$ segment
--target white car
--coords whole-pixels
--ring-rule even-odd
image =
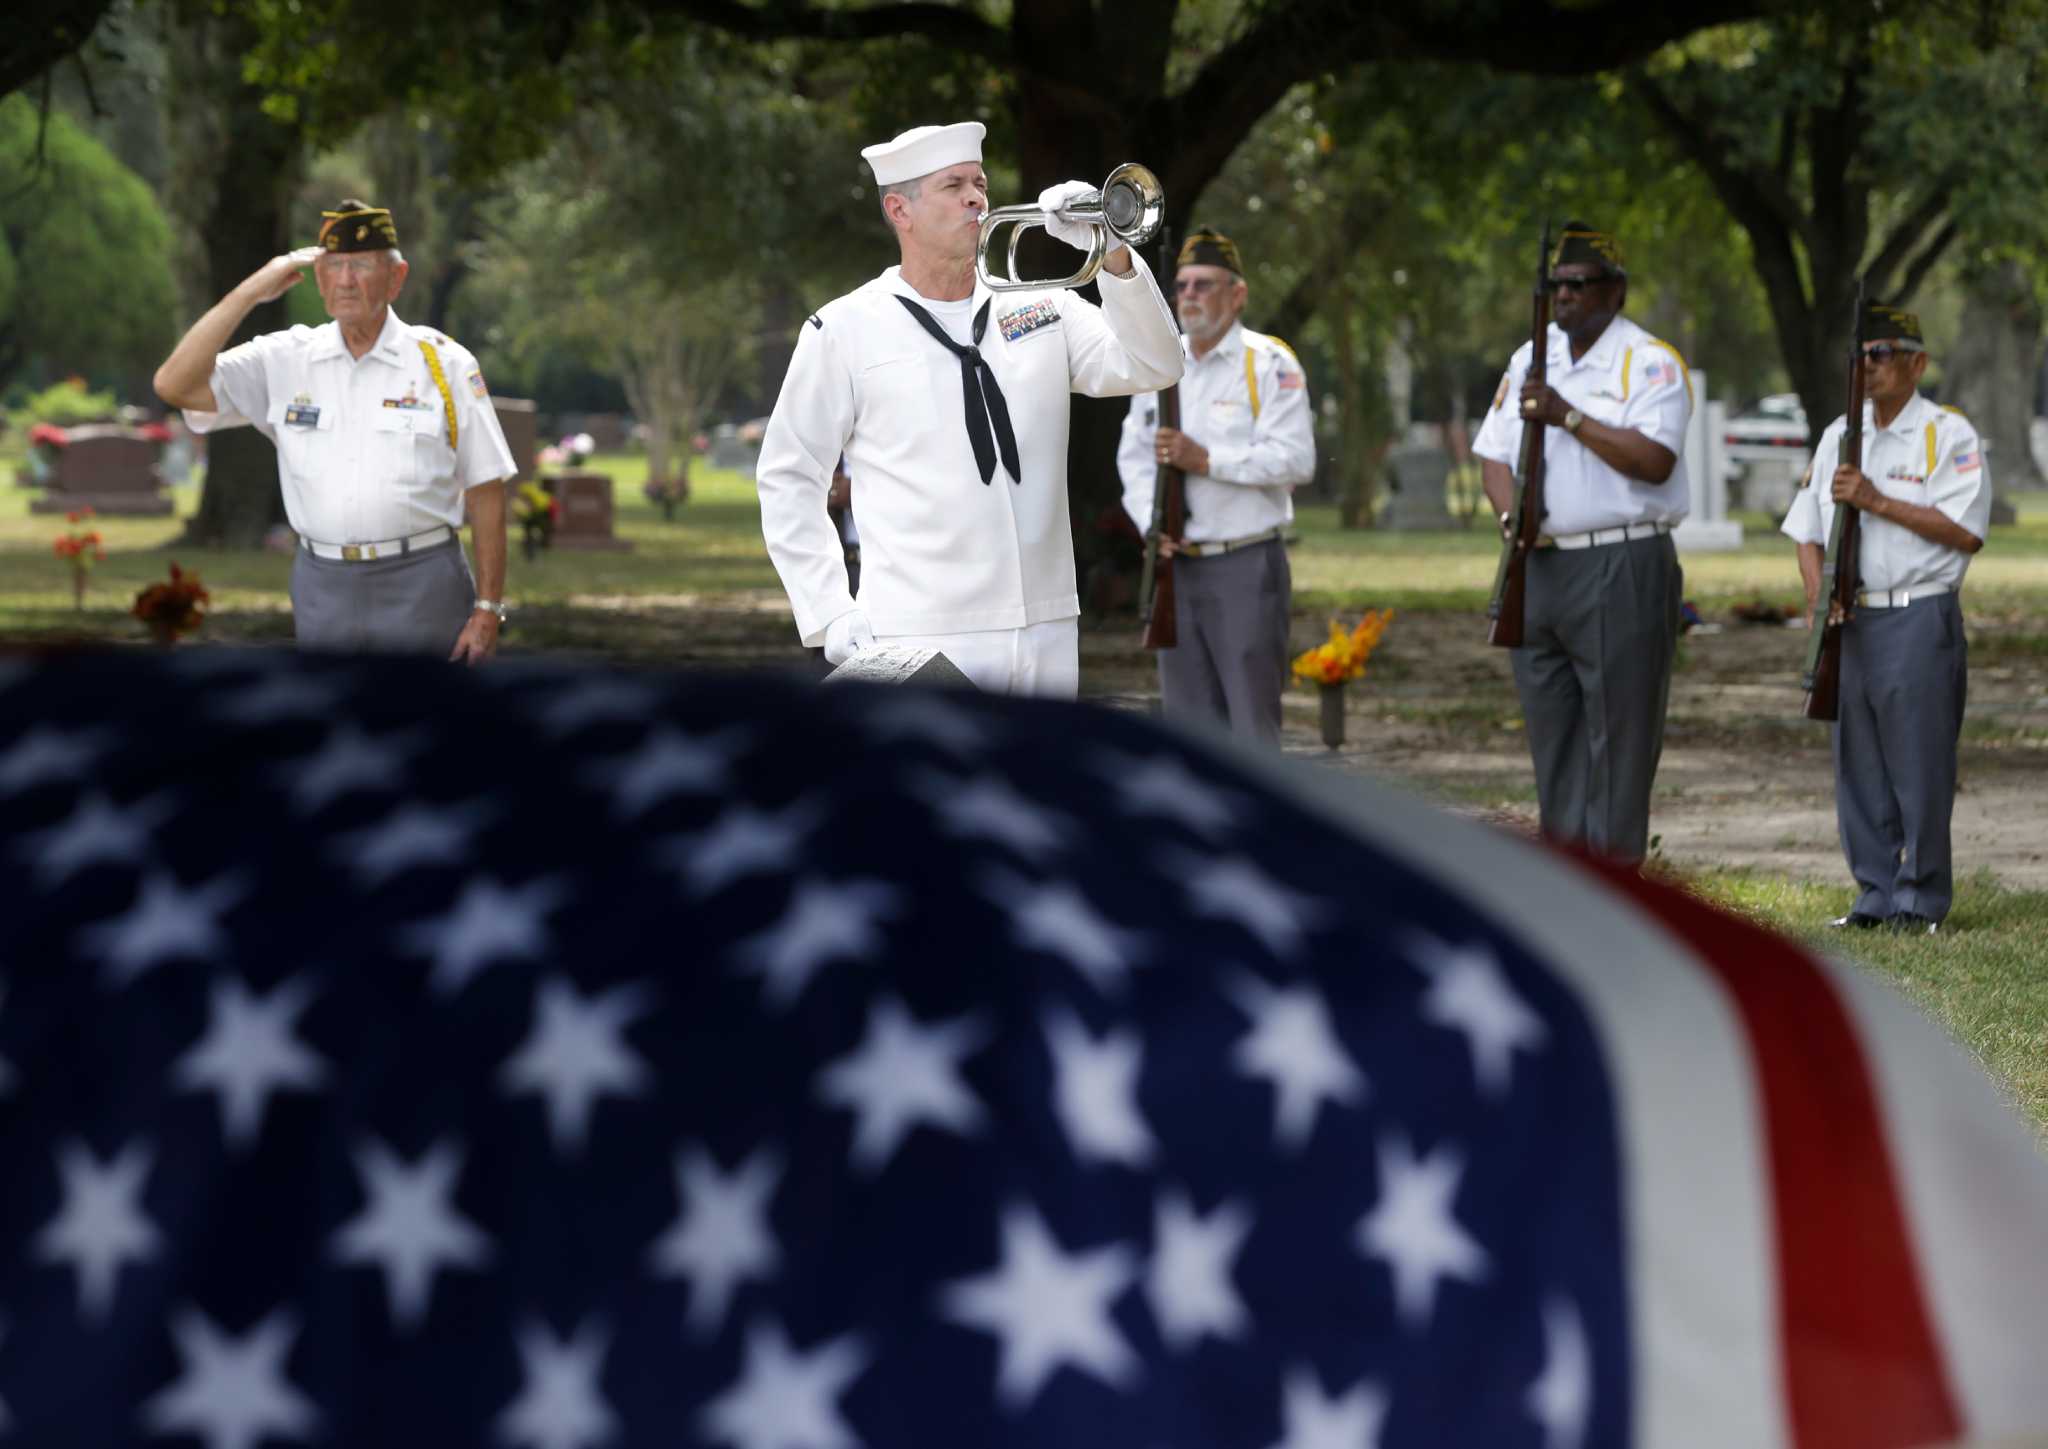
[[[1728,460],[1729,506],[1761,511],[1776,517],[1783,515],[1811,457],[1807,416],[1797,394],[1767,395],[1750,408],[1728,418],[1723,426],[1724,457]]]

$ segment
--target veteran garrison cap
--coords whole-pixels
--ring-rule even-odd
[[[1918,315],[1880,301],[1866,300],[1863,321],[1863,337],[1866,342],[1883,340],[1895,343],[1905,342],[1912,345],[1912,350],[1923,350],[1924,344]]]
[[[323,220],[317,243],[322,250],[330,252],[378,251],[398,248],[398,238],[390,212],[354,198],[341,200],[336,210],[322,211]]]
[[[1603,267],[1614,275],[1626,276],[1625,260],[1619,243],[1613,234],[1598,230],[1583,221],[1567,221],[1550,260],[1552,268],[1568,264],[1594,265]]]
[[[1210,265],[1222,267],[1241,277],[1244,275],[1238,248],[1231,239],[1212,228],[1198,227],[1185,238],[1176,259],[1176,268],[1192,265]]]

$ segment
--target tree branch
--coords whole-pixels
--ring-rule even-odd
[[[971,11],[931,0],[905,0],[856,8],[821,8],[800,0],[776,0],[757,6],[740,0],[640,0],[645,12],[703,22],[747,39],[811,39],[861,41],[908,35],[929,39],[959,51],[1003,63],[1011,62],[1010,30],[990,24]]]
[[[1959,227],[1955,220],[1951,219],[1927,243],[1908,266],[1895,295],[1897,302],[1902,304],[1910,300],[1928,273],[1959,234]]]
[[[83,47],[104,15],[112,9],[116,0],[15,0],[6,23],[0,26],[0,98],[21,89]]]
[[[1671,93],[1640,69],[1629,72],[1626,82],[1658,120],[1679,150],[1704,172],[1735,218],[1753,233],[1767,218],[1779,229],[1812,247],[1811,223],[1789,191],[1773,174],[1734,165],[1727,150],[1713,142],[1715,116],[1684,108]],[[1794,123],[1788,118],[1785,124],[1789,130]]]
[[[1882,291],[1884,279],[1906,262],[1907,257],[1946,212],[1955,187],[1959,182],[1958,170],[1952,167],[1937,176],[1915,204],[1891,231],[1882,248],[1866,269],[1866,277]]]

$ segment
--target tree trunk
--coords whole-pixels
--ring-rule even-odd
[[[2011,523],[2016,515],[2009,498],[2013,492],[2037,489],[2042,485],[2030,451],[2034,368],[2042,347],[2043,313],[2029,278],[2017,262],[2007,261],[1966,276],[1966,299],[1960,332],[1952,355],[1946,359],[1944,397],[1969,417],[1983,441],[1994,491],[1993,522]]]
[[[262,94],[242,80],[241,58],[256,40],[253,25],[239,12],[194,5],[165,17],[170,75],[164,94],[174,177],[167,201],[183,243],[182,274],[187,312],[195,319],[262,264],[292,245],[289,210],[304,156],[299,130],[274,119],[261,109]],[[273,447],[251,428],[214,433],[208,440],[206,473],[198,513],[189,521],[181,543],[207,547],[256,548],[284,514]],[[230,345],[286,325],[283,300],[256,308],[232,337]]]

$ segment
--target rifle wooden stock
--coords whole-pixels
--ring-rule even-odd
[[[1534,419],[1524,422],[1518,469],[1519,482],[1488,606],[1488,643],[1512,649],[1523,645],[1527,561],[1538,542],[1546,509],[1544,500],[1546,424]],[[1537,265],[1532,307],[1531,354],[1526,382],[1546,383],[1550,295],[1548,283],[1550,232],[1546,222]]]
[[[1832,722],[1838,718],[1843,623],[1854,613],[1860,577],[1860,510],[1839,501],[1835,506],[1804,676],[1804,717]],[[1863,351],[1863,295],[1860,280],[1856,291],[1849,384],[1849,400],[1837,462],[1860,469],[1863,449],[1863,409],[1867,365]],[[1807,487],[1832,489],[1833,478],[1809,477]]]
[[[1146,550],[1140,589],[1143,648],[1155,650],[1177,648],[1176,607],[1173,558],[1160,552],[1161,537],[1179,540],[1185,531],[1185,472],[1176,466],[1162,462],[1156,471],[1151,523],[1146,536]],[[1157,426],[1179,430],[1178,388],[1176,384],[1158,393]]]

